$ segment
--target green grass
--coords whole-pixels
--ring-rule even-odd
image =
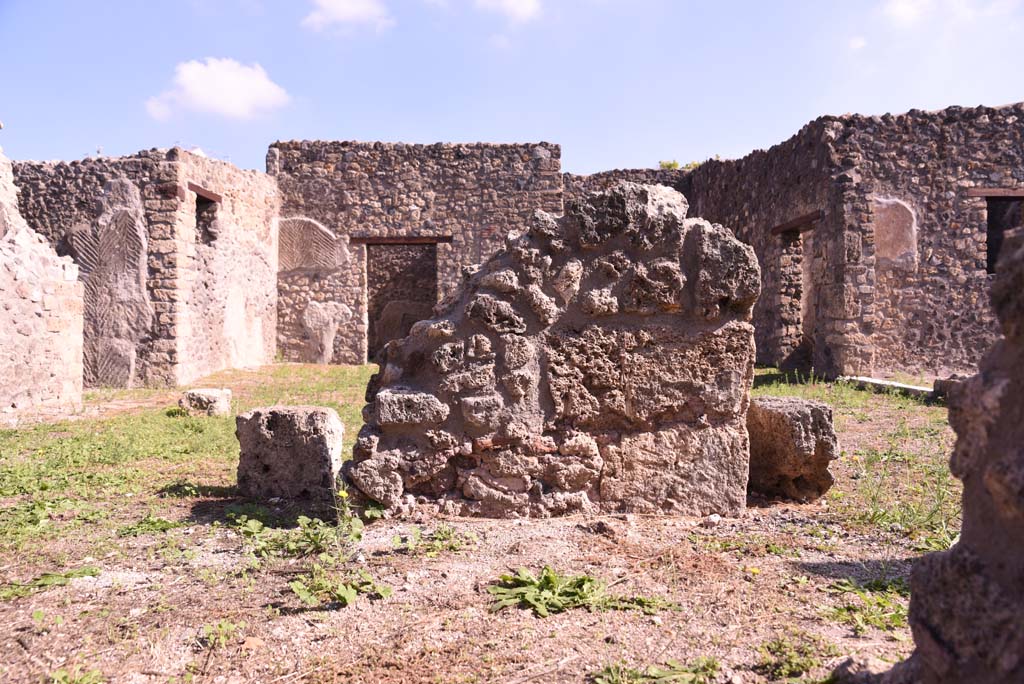
[[[846,429],[869,423],[880,426],[876,433],[866,435],[860,448],[844,451],[834,471],[846,468],[851,481],[838,483],[828,494],[834,520],[848,527],[879,529],[905,539],[917,551],[943,550],[951,545],[960,532],[962,484],[951,475],[948,464],[953,439],[948,424],[946,408],[895,392],[875,392],[860,390],[848,383],[832,383],[812,378],[796,378],[768,368],[757,369],[753,396],[791,396],[822,401],[831,405],[842,447],[842,435]]]
[[[132,533],[131,522],[121,519],[142,504],[150,504],[153,517],[173,499],[232,497],[238,453],[234,417],[183,417],[167,411],[180,391],[163,389],[103,390],[88,392],[90,401],[122,401],[146,407],[110,417],[37,425],[15,430],[0,430],[0,551],[24,549],[26,544],[70,536],[89,523],[92,537],[115,533],[120,528]],[[256,371],[226,371],[193,384],[234,387],[234,409],[239,412],[270,404],[315,404],[336,408],[346,427],[344,450],[349,452],[360,427],[364,388],[376,366],[320,366],[282,365]],[[110,517],[108,524],[94,525]]]
[[[793,681],[822,666],[826,658],[838,655],[838,650],[819,637],[797,630],[790,630],[764,643],[759,649],[760,658],[753,669],[764,676],[770,681]]]
[[[844,598],[844,604],[826,611],[826,617],[850,626],[855,634],[859,636],[865,634],[871,627],[890,632],[906,628],[908,624],[908,609],[909,587],[906,580],[900,579],[875,580],[861,584],[849,579],[840,580],[832,583],[828,590]]]

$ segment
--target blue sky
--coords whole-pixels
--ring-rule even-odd
[[[132,0],[0,0],[0,146],[14,159],[73,159],[96,153],[120,155],[151,147],[191,146],[244,167],[262,169],[267,145],[277,139],[341,139],[419,142],[454,141],[548,141],[562,144],[564,170],[583,173],[612,168],[656,166],[660,159],[701,160],[718,154],[727,159],[782,141],[818,115],[857,112],[876,114],[951,105],[1002,104],[1024,100],[1024,0],[703,1],[671,0]]]

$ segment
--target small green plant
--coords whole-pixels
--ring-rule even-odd
[[[189,412],[185,409],[181,407],[173,407],[166,409],[165,414],[167,417],[174,418],[181,418],[189,416]]]
[[[148,534],[163,532],[184,526],[184,523],[172,521],[165,518],[148,513],[143,519],[136,523],[119,528],[117,532],[118,536],[123,537],[130,537]]]
[[[875,580],[862,584],[845,579],[834,582],[829,586],[829,591],[840,595],[847,599],[845,604],[828,610],[826,616],[851,626],[855,635],[865,634],[870,626],[885,631],[892,631],[904,628],[908,625],[908,608],[905,600],[909,597],[909,587],[905,580],[899,578],[894,580]]]
[[[452,526],[445,524],[441,524],[432,531],[425,534],[419,527],[414,527],[408,535],[395,535],[392,540],[392,545],[399,551],[414,555],[420,555],[432,558],[437,556],[442,552],[458,552],[467,546],[476,545],[477,537],[471,533],[464,534],[459,532]]]
[[[51,617],[47,616],[43,610],[39,609],[32,612],[32,620],[36,627],[36,631],[41,634],[51,631],[51,626],[56,627],[63,625],[64,621],[63,616],[58,615]]]
[[[48,684],[104,684],[105,681],[101,672],[95,669],[84,671],[78,666],[69,669],[63,668],[57,670],[51,673],[48,678]]]
[[[674,660],[669,660],[662,666],[649,666],[643,669],[631,668],[622,663],[607,665],[588,679],[594,684],[660,684],[664,683],[691,684],[713,684],[720,669],[718,661],[713,658],[699,658],[691,665],[686,665]]]
[[[795,677],[800,677],[822,665],[824,657],[837,655],[838,651],[831,645],[823,642],[820,638],[795,630],[769,641],[760,647],[760,659],[753,669],[773,681],[784,680]]]
[[[277,530],[269,528],[260,520],[243,515],[238,515],[231,518],[235,529],[243,538],[251,554],[256,558],[281,557],[338,556],[346,552],[351,544],[361,536],[362,527],[355,525],[350,521],[333,526],[320,519],[301,516],[297,519],[298,528],[290,530]]]
[[[244,621],[237,623],[232,622],[228,620],[221,620],[214,624],[204,624],[201,629],[201,635],[198,641],[201,647],[211,650],[223,649],[229,645],[236,637],[237,633],[244,629],[247,625]]]
[[[390,587],[377,583],[369,573],[361,569],[354,575],[340,580],[321,565],[314,563],[310,572],[289,583],[289,587],[302,602],[311,607],[317,607],[325,603],[336,603],[345,608],[354,603],[360,594],[373,598],[384,599],[390,596],[392,592]]]
[[[543,617],[573,609],[584,608],[591,610],[639,610],[649,615],[673,605],[661,599],[646,597],[626,597],[609,595],[603,582],[587,575],[571,576],[562,576],[549,566],[545,566],[538,577],[525,568],[520,568],[515,574],[501,575],[498,582],[488,588],[488,592],[496,598],[491,609],[497,611],[510,607],[516,607],[532,610],[536,616]]]
[[[663,160],[659,162],[659,168],[662,170],[676,170],[680,168],[680,163],[676,160]]]
[[[62,586],[67,584],[73,579],[81,577],[94,577],[100,575],[100,570],[92,565],[61,573],[44,573],[26,583],[10,583],[0,589],[0,600],[7,600],[30,595],[54,586]]]

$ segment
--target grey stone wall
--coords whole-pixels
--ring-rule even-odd
[[[83,372],[83,286],[78,281],[78,269],[70,258],[57,256],[46,240],[29,228],[18,212],[11,163],[0,153],[0,425],[13,425],[25,419],[39,416],[67,414],[81,409]]]
[[[450,240],[436,244],[438,297],[442,298],[460,281],[462,268],[484,261],[499,248],[509,230],[524,223],[535,210],[562,212],[562,187],[559,146],[547,144],[455,144],[411,145],[396,143],[294,141],[273,143],[267,154],[267,171],[278,180],[283,200],[282,221],[305,221],[321,226],[337,239],[345,242],[351,237],[397,240],[414,237]],[[281,305],[281,318],[285,320],[284,306],[297,309],[292,315],[300,320],[307,301],[330,301],[336,292],[347,293],[338,300],[352,308],[351,319],[357,323],[344,335],[336,335],[334,361],[366,357],[367,304],[366,295],[366,248],[350,243],[348,262],[332,269],[311,255],[305,271],[331,275],[314,278],[307,273],[296,286],[297,275],[280,275],[287,298]],[[309,360],[310,341],[292,321],[287,321],[278,340],[284,358]],[[322,249],[334,250],[327,242]]]
[[[31,227],[46,238],[60,254],[70,254],[81,267],[80,276],[86,287],[86,385],[171,385],[188,383],[200,375],[227,367],[265,363],[273,359],[276,339],[277,197],[273,180],[260,173],[240,171],[231,165],[174,150],[149,150],[122,158],[93,158],[71,162],[17,162],[14,171],[20,188],[19,207]],[[202,231],[197,230],[196,193],[188,188],[190,181],[223,196],[215,219],[219,239],[203,241]],[[130,277],[140,281],[128,288],[111,288],[108,281],[126,282]]]

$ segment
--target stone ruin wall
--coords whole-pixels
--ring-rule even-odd
[[[19,206],[29,225],[48,240],[60,254],[72,255],[80,270],[80,278],[88,289],[84,305],[86,312],[86,386],[109,385],[175,385],[174,369],[178,362],[174,323],[180,310],[175,268],[177,245],[174,238],[177,204],[177,171],[162,151],[152,150],[121,158],[90,158],[69,162],[16,162],[14,168],[19,190]],[[119,301],[96,300],[95,293],[118,292]],[[130,248],[115,253],[99,245],[124,244]],[[137,193],[113,181],[125,178]],[[164,272],[162,279],[149,277],[153,272]],[[120,323],[133,319],[130,329]],[[143,273],[133,270],[142,261]],[[97,277],[89,284],[95,270]]]
[[[707,160],[687,175],[680,187],[691,202],[693,214],[730,226],[739,239],[753,246],[762,266],[762,293],[754,312],[759,361],[782,366],[813,366],[823,373],[847,372],[861,365],[852,359],[847,344],[848,319],[852,317],[843,283],[847,251],[843,236],[841,197],[833,190],[833,178],[839,171],[827,143],[835,132],[825,122],[812,122],[789,140],[765,151],[759,150],[738,161]],[[781,235],[772,235],[772,228],[790,223],[819,210],[825,213],[811,231],[791,230]]]
[[[858,239],[862,246],[861,266],[867,282],[858,282],[861,327],[874,349],[875,371],[900,371],[939,375],[972,370],[998,336],[998,327],[988,302],[988,292],[994,277],[986,272],[987,203],[984,197],[968,197],[969,188],[1016,188],[1024,193],[1024,103],[1006,107],[951,108],[933,112],[914,110],[900,116],[852,116],[840,118],[843,128],[835,143],[838,155],[853,162],[850,172],[858,182],[850,198],[848,226],[850,240]]]
[[[588,192],[605,192],[618,183],[622,181],[653,185],[663,185],[679,190],[688,173],[687,169],[661,169],[646,168],[642,169],[620,169],[605,171],[587,175],[580,175],[569,173],[563,173],[563,194],[565,202],[581,199]]]
[[[82,317],[83,286],[78,281],[78,269],[68,257],[59,257],[45,239],[30,229],[18,212],[16,190],[10,161],[0,153],[0,332],[0,425],[13,425],[27,418],[74,413],[81,409],[83,376]]]
[[[438,307],[437,317],[417,323],[407,338],[389,343],[381,369],[368,386],[365,422],[345,474],[362,494],[397,509],[416,499],[450,513],[493,516],[548,515],[597,510],[687,514],[734,513],[745,507],[749,455],[746,421],[754,358],[751,312],[761,281],[754,252],[725,229],[699,219],[686,219],[685,197],[667,188],[626,183],[568,205],[561,219],[541,212],[507,237],[507,244]]]
[[[317,361],[317,349],[329,342],[334,346],[328,361],[362,363],[368,358],[368,293],[376,284],[367,282],[367,240],[400,242],[404,238],[436,239],[438,296],[443,298],[460,280],[462,268],[483,261],[498,249],[508,231],[523,222],[537,209],[561,213],[560,147],[548,144],[412,144],[305,141],[275,142],[268,151],[267,171],[278,180],[283,200],[281,228],[282,254],[280,281],[278,346],[285,360]],[[299,242],[286,234],[315,236],[316,251],[287,246]],[[344,306],[327,310],[324,304],[334,301]],[[322,304],[307,316],[310,301]]]
[[[231,164],[186,153],[179,153],[179,183],[187,190],[179,206],[179,234],[184,236],[181,255],[183,314],[178,325],[181,362],[178,369],[178,384],[227,368],[253,367],[273,362],[276,354],[277,326],[278,215],[280,210],[280,197],[274,180],[261,172],[241,170]],[[189,182],[221,197],[213,226],[197,225],[196,201],[202,201],[198,193],[187,189]]]
[[[241,284],[273,297],[276,248],[270,224],[274,202],[258,195],[272,192],[273,180],[174,149],[146,151],[120,158],[91,158],[70,162],[16,162],[14,173],[20,189],[19,206],[29,225],[46,238],[59,254],[71,255],[80,268],[80,278],[85,286],[85,381],[87,386],[155,386],[184,384],[203,374],[232,365],[231,345],[249,346],[252,327],[209,324],[209,318],[226,315],[212,303]],[[227,279],[196,244],[195,193],[187,188],[190,172],[210,184],[248,182],[254,187],[230,191],[222,218],[229,243],[248,230],[264,242],[259,256],[245,258],[248,267],[256,269],[248,285],[246,274]],[[274,310],[262,311],[263,345],[262,361],[254,354],[240,355],[244,362],[271,362],[274,352]],[[224,293],[202,293],[220,282],[225,283]],[[251,251],[254,243],[244,238],[237,248]],[[236,230],[235,226],[251,221],[263,226]],[[258,283],[260,258],[271,265],[262,269],[264,279]],[[209,264],[196,266],[204,258]]]
[[[1024,558],[1019,543],[1024,537],[1024,228],[1008,235],[990,297],[1005,335],[985,354],[977,374],[954,388],[950,397],[950,421],[958,437],[949,465],[954,475],[963,481],[963,522],[960,538],[950,550],[926,555],[916,562],[912,571],[909,620],[917,650],[910,659],[879,679],[885,684],[998,684],[1024,681]]]

